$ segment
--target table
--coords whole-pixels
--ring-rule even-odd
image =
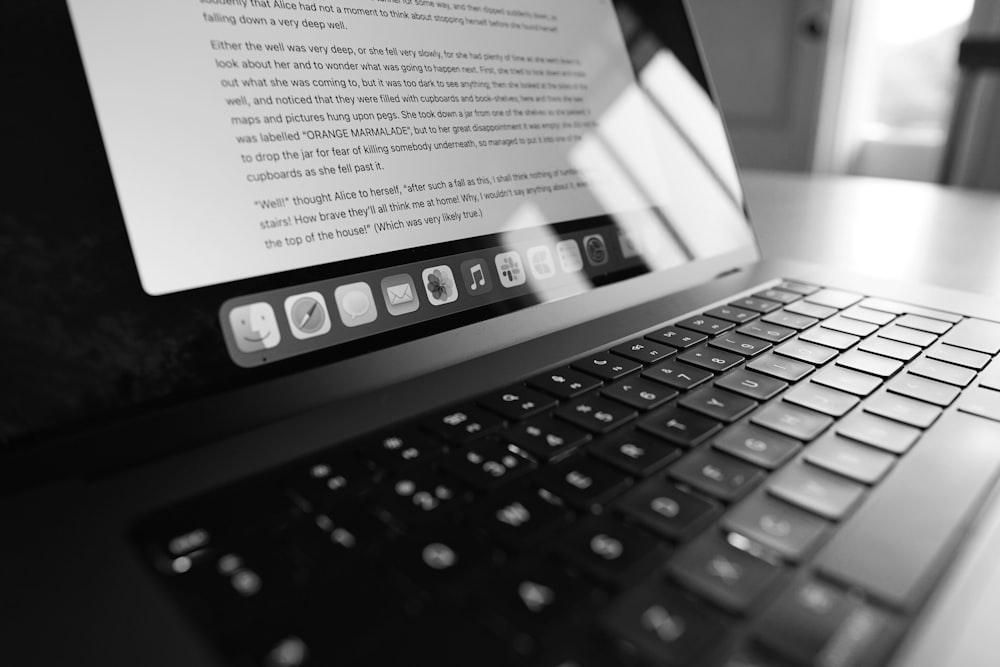
[[[747,200],[765,258],[796,259],[820,264],[840,266],[851,271],[886,278],[926,283],[1000,297],[1000,195],[918,182],[861,177],[795,174],[776,172],[748,171],[743,174]]]

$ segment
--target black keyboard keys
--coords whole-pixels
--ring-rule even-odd
[[[477,442],[467,447],[449,454],[444,460],[444,468],[474,488],[486,491],[495,489],[521,476],[533,468],[533,464],[527,459],[511,451],[503,441]]]
[[[610,432],[636,417],[636,411],[619,403],[595,396],[576,399],[556,410],[555,415],[586,430],[597,434]]]
[[[764,471],[750,464],[709,448],[701,448],[678,461],[670,469],[671,476],[680,482],[709,495],[726,502],[737,500],[745,495],[764,479]]]
[[[837,664],[864,667],[872,667],[883,664],[897,637],[898,628],[890,616],[827,584],[812,580],[799,583],[780,596],[764,615],[758,630],[758,639],[769,648],[795,664],[808,665],[823,664],[827,662],[826,656],[836,655]]]
[[[589,449],[590,454],[633,476],[645,476],[666,465],[681,455],[682,450],[675,446],[667,444],[651,436],[635,432],[603,439]]]
[[[542,461],[550,461],[566,455],[591,438],[589,434],[573,425],[548,417],[538,417],[508,429],[502,434],[517,448],[533,458]]]
[[[752,411],[758,404],[752,400],[715,387],[705,387],[683,397],[678,404],[713,419],[725,422],[733,422]]]
[[[646,364],[654,363],[670,356],[676,353],[676,349],[663,344],[644,339],[637,339],[622,344],[612,348],[611,352],[634,361]]]
[[[471,527],[485,530],[488,535],[503,547],[514,550],[523,550],[534,546],[550,536],[568,522],[566,510],[541,496],[538,492],[526,487],[510,487],[475,504],[470,514]]]
[[[685,364],[679,363],[673,360],[667,360],[649,368],[642,372],[642,376],[667,385],[679,390],[686,390],[703,383],[714,377],[713,373]]]
[[[647,573],[649,569],[658,565],[660,560],[665,554],[660,548],[657,541],[646,533],[609,516],[588,518],[571,529],[560,537],[556,552],[579,570],[606,585],[613,586],[639,578]]]
[[[680,549],[670,562],[669,570],[682,585],[699,593],[727,610],[737,613],[746,613],[755,605],[764,593],[775,584],[780,573],[779,567],[734,547],[716,532],[710,532]]]
[[[606,381],[618,379],[641,368],[641,363],[610,353],[600,353],[574,362],[570,367],[589,374]]]
[[[616,601],[603,617],[603,625],[610,634],[628,643],[646,658],[645,663],[663,665],[686,665],[709,664],[707,660],[702,663],[702,658],[720,644],[725,636],[725,625],[701,604],[655,578],[651,578]]]
[[[587,374],[565,367],[534,377],[527,382],[530,386],[548,393],[562,400],[578,396],[600,386],[601,381]]]
[[[629,477],[593,459],[580,456],[542,471],[536,483],[548,493],[560,499],[568,505],[586,511],[597,510],[608,501],[618,495],[629,486]]]
[[[549,409],[558,403],[555,399],[538,391],[522,386],[515,386],[480,399],[479,404],[511,421],[517,421],[528,418]]]
[[[451,443],[460,445],[470,442],[487,434],[500,429],[505,422],[498,416],[475,406],[463,406],[437,415],[423,422],[424,428],[441,438]]]
[[[743,362],[744,357],[723,350],[706,347],[700,347],[679,354],[677,358],[681,361],[710,371],[714,373],[720,373],[730,369]]]
[[[683,540],[696,534],[709,525],[721,512],[721,506],[714,502],[680,489],[673,484],[661,479],[654,478],[646,481],[629,492],[618,505],[619,510],[632,519],[643,525],[655,533],[674,540]]]
[[[704,441],[723,428],[721,423],[685,409],[671,406],[654,412],[642,419],[639,423],[639,427],[644,430],[672,443],[687,447],[692,447]]]
[[[665,343],[677,349],[687,349],[706,340],[709,336],[673,326],[669,326],[652,333],[646,336],[647,339],[656,342]]]
[[[652,381],[640,378],[626,378],[601,390],[601,394],[642,411],[647,411],[660,406],[679,395],[677,391]]]

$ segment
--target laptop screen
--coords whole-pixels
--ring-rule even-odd
[[[385,0],[342,3],[271,0],[48,0],[44,11],[14,8],[2,36],[23,67],[8,67],[8,102],[1,111],[10,172],[0,213],[3,235],[5,373],[0,438],[14,445],[110,418],[285,375],[593,290],[605,285],[731,253],[753,244],[726,135],[709,93],[681,3],[640,3],[580,0],[467,2]]]

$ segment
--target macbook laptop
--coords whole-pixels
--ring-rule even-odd
[[[844,665],[989,664],[1000,588],[995,483],[1000,464],[1000,307],[982,297],[855,276],[827,268],[760,261],[739,177],[684,5],[675,1],[206,0],[49,0],[9,6],[3,30],[5,53],[3,251],[4,399],[0,402],[3,662],[20,665]]]

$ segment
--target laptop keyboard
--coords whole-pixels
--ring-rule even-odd
[[[137,532],[142,548],[183,607],[228,663],[272,667],[336,664],[503,665],[882,665],[929,594],[1000,469],[1000,325],[787,280],[507,387],[167,509],[143,521]]]

